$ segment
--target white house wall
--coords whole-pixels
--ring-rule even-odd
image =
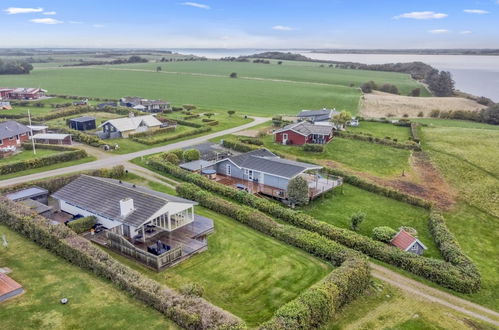
[[[115,221],[109,219],[98,215],[70,204],[62,200],[59,200],[59,204],[60,210],[73,215],[77,215],[79,214],[85,217],[90,216],[94,216],[97,218],[98,222],[107,228],[110,229],[114,227],[118,226],[122,224],[121,222]]]

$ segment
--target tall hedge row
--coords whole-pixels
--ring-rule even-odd
[[[420,256],[400,250],[395,247],[376,241],[370,238],[356,233],[318,220],[304,213],[284,207],[274,202],[264,199],[255,196],[212,181],[200,175],[186,171],[174,165],[164,163],[154,158],[150,162],[151,166],[160,171],[167,173],[185,181],[193,183],[200,187],[242,203],[298,227],[315,232],[355,250],[362,252],[374,258],[391,264],[457,291],[467,293],[479,291],[481,284],[480,274],[463,268],[462,264],[455,264],[453,260],[444,261]]]
[[[176,125],[172,125],[174,126],[169,126],[155,130],[150,130],[142,132],[135,133],[129,134],[129,138],[139,138],[152,136],[166,133],[175,131],[176,129]]]
[[[171,135],[161,136],[155,136],[147,138],[141,138],[131,137],[130,139],[136,142],[147,145],[153,145],[159,143],[165,142],[178,139],[189,136],[191,136],[206,132],[211,131],[212,127],[201,127],[203,128],[198,128]]]
[[[84,150],[72,148],[68,149],[72,151],[67,151],[51,155],[38,158],[29,159],[11,163],[1,164],[0,167],[0,175],[10,174],[13,173],[30,169],[38,168],[59,163],[64,162],[81,159],[87,157],[87,154]],[[39,145],[39,148],[43,148],[43,147]]]
[[[88,270],[101,277],[112,282],[119,288],[164,314],[179,325],[185,328],[190,329],[241,328],[245,327],[241,320],[229,313],[213,305],[201,298],[183,295],[137,272],[115,260],[108,254],[85,239],[81,237],[65,226],[51,224],[48,220],[33,213],[29,208],[11,201],[4,197],[0,197],[0,222],[55,254],[78,266]]]
[[[314,232],[287,225],[279,224],[268,216],[251,208],[239,205],[212,194],[206,191],[200,190],[198,186],[188,183],[177,186],[177,191],[182,197],[197,201],[201,205],[218,213],[224,214],[255,229],[291,245],[295,246],[329,262],[338,267],[329,274],[325,279],[308,289],[294,300],[286,304],[277,310],[272,319],[262,325],[261,329],[304,329],[317,328],[330,319],[337,309],[358,296],[366,289],[370,280],[370,274],[367,260],[356,252],[346,248]]]
[[[56,129],[61,133],[71,134],[73,140],[79,142],[90,145],[90,146],[99,147],[108,143],[101,139],[96,135],[89,134],[82,131],[72,129],[64,127]]]

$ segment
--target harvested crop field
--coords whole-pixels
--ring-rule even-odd
[[[420,112],[423,112],[424,117],[429,117],[430,112],[433,110],[448,111],[452,110],[477,111],[486,107],[472,100],[458,97],[413,97],[389,94],[376,91],[370,94],[364,94],[361,100],[361,108],[360,113],[366,117],[387,117],[392,116],[397,117],[401,117],[406,114],[410,117],[417,117]]]

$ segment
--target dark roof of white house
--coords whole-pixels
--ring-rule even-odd
[[[245,168],[291,179],[297,175],[307,170],[323,168],[320,166],[281,158],[266,149],[258,149],[253,151],[227,158],[239,167]]]
[[[96,118],[95,117],[87,116],[81,116],[83,117],[79,117],[70,119],[70,121],[79,122],[95,121]]]
[[[53,194],[52,197],[56,198],[100,216],[137,227],[141,225],[162,208],[170,202],[186,203],[196,205],[197,203],[192,201],[155,191],[142,187],[112,179],[108,179],[84,175],[80,176]],[[133,199],[134,211],[125,217],[121,217],[120,205],[120,201],[128,198]]]
[[[296,116],[302,119],[311,119],[315,121],[326,121],[330,119],[335,115],[339,114],[341,112],[339,112],[334,109],[322,109],[318,110],[303,110]]]
[[[273,134],[279,133],[291,130],[303,135],[307,136],[311,134],[328,135],[332,134],[333,127],[329,125],[316,125],[305,121],[302,122],[290,124],[278,130]]]
[[[1,140],[15,136],[19,134],[21,134],[29,132],[30,130],[28,127],[15,121],[10,120],[10,121],[1,122],[0,125],[0,140]]]

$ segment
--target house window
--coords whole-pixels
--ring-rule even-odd
[[[288,140],[288,133],[283,133],[283,140]]]
[[[232,165],[228,164],[226,166],[226,171],[227,175],[229,175],[230,177],[231,173],[231,166]]]
[[[412,251],[417,251],[418,249],[416,244],[414,244],[411,248]]]
[[[249,170],[248,173],[248,180],[253,180],[253,170]]]
[[[3,145],[3,140],[0,140],[0,145]]]
[[[10,137],[9,136],[9,140],[14,140],[14,136]]]

